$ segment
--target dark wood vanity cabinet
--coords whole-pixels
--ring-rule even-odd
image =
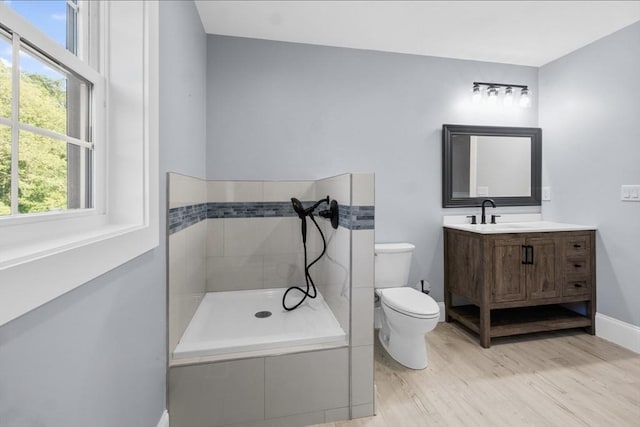
[[[585,327],[590,333],[594,333],[595,299],[595,252],[594,231],[579,231],[491,234],[481,234],[444,227],[445,299],[446,321],[455,320],[480,335],[481,346],[488,348],[492,337],[496,337],[568,328]],[[578,313],[560,304],[578,303],[584,313]]]

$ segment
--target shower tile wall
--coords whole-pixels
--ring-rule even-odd
[[[345,332],[349,335],[349,325],[351,274],[351,230],[343,226],[333,229],[329,221],[321,220],[320,225],[327,241],[327,251],[325,256],[310,270],[321,293],[332,310],[336,318]],[[351,200],[351,174],[345,174],[316,181],[316,197],[318,198],[328,195],[338,201],[340,212],[350,208]],[[322,242],[318,239],[316,249],[318,253],[322,250]]]
[[[206,261],[206,221],[200,221],[200,217],[194,217],[190,208],[205,204],[207,200],[207,190],[206,181],[170,172],[168,176],[168,196],[170,216],[168,223],[169,230],[168,247],[168,259],[169,353],[173,351],[205,293]]]
[[[292,427],[344,420],[349,418],[349,378],[348,347],[275,356],[173,367],[169,369],[169,411],[173,425],[176,419],[181,426],[237,427]]]
[[[342,327],[350,336],[350,389],[351,417],[355,418],[373,415],[374,406],[373,350],[374,240],[374,196],[375,190],[373,173],[360,173],[343,175],[316,181],[316,198],[327,194],[339,201],[341,213],[340,226],[336,231],[330,226],[328,221],[323,221],[322,226],[328,242],[327,254],[318,264],[318,286]],[[319,252],[321,242],[317,242]]]
[[[255,425],[295,425],[333,421],[372,415],[374,402],[373,367],[374,178],[373,174],[347,174],[316,181],[265,182],[261,181],[205,181],[176,174],[169,174],[169,305],[170,353],[175,346],[205,292],[214,291],[280,287],[304,284],[303,251],[300,235],[300,220],[290,207],[290,197],[297,197],[306,205],[328,195],[339,202],[341,212],[340,227],[334,230],[328,220],[316,217],[327,239],[327,255],[310,269],[316,284],[350,339],[350,347],[286,356],[306,361],[300,365],[308,366],[312,358],[319,357],[323,360],[329,354],[339,359],[334,364],[341,374],[330,378],[324,375],[314,379],[323,383],[322,389],[335,384],[339,389],[339,399],[303,409],[305,413],[294,414],[285,404],[299,393],[294,389],[286,391],[277,385],[287,380],[276,368],[271,372],[270,363],[283,363],[283,356],[260,358],[271,373],[265,375],[264,404],[259,397],[254,410],[264,410],[264,422],[262,416],[246,413],[217,421],[216,426],[256,419]],[[321,252],[321,241],[312,223],[308,220],[308,239],[309,261]],[[244,382],[234,376],[233,383],[253,394],[251,380]],[[190,367],[173,367],[170,375],[180,376],[182,371],[189,372]],[[196,390],[202,385],[194,378],[187,382]],[[220,393],[226,394],[226,376],[220,384]],[[242,361],[223,362],[239,369]],[[204,217],[201,206],[206,206]]]
[[[304,284],[303,263],[303,248],[300,236],[300,221],[291,208],[290,198],[295,197],[303,201],[310,201],[314,199],[314,181],[290,181],[274,182],[252,181],[208,181],[209,218],[207,222],[207,275],[206,286],[207,292],[285,287]],[[219,219],[211,216],[218,216],[212,212],[212,206],[230,206],[233,201],[244,209],[235,216],[231,213]],[[310,255],[314,254],[314,234],[309,232],[309,241]]]
[[[373,335],[374,279],[374,247],[375,237],[374,226],[375,186],[374,175],[369,173],[352,174],[351,190],[353,207],[358,207],[352,216],[351,245],[352,260],[351,283],[351,349],[350,359],[351,365],[351,417],[355,418],[373,415],[374,409],[374,382],[373,347],[374,339]]]

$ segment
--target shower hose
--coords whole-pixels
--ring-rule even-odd
[[[312,213],[308,215],[316,227],[322,239],[323,249],[320,255],[310,263],[307,264],[306,228],[305,218],[301,218],[301,229],[304,251],[304,257],[306,289],[296,286],[289,287],[284,293],[282,303],[284,309],[288,311],[294,310],[298,307],[308,298],[314,299],[317,295],[317,290],[309,271],[310,267],[314,265],[326,252],[326,241],[321,229],[315,219]],[[285,301],[288,294],[293,290],[297,290],[303,294],[302,299],[294,305],[289,307],[287,306]]]

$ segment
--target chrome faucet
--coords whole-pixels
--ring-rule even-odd
[[[495,202],[491,199],[486,199],[484,200],[483,200],[481,205],[482,209],[481,214],[481,224],[486,224],[486,217],[485,213],[486,203],[490,203],[494,209],[496,206]]]

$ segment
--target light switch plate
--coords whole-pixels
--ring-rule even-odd
[[[629,201],[640,202],[640,185],[621,185],[621,201]]]
[[[544,187],[542,187],[542,201],[550,201],[551,199],[551,191],[550,187],[546,186]]]

